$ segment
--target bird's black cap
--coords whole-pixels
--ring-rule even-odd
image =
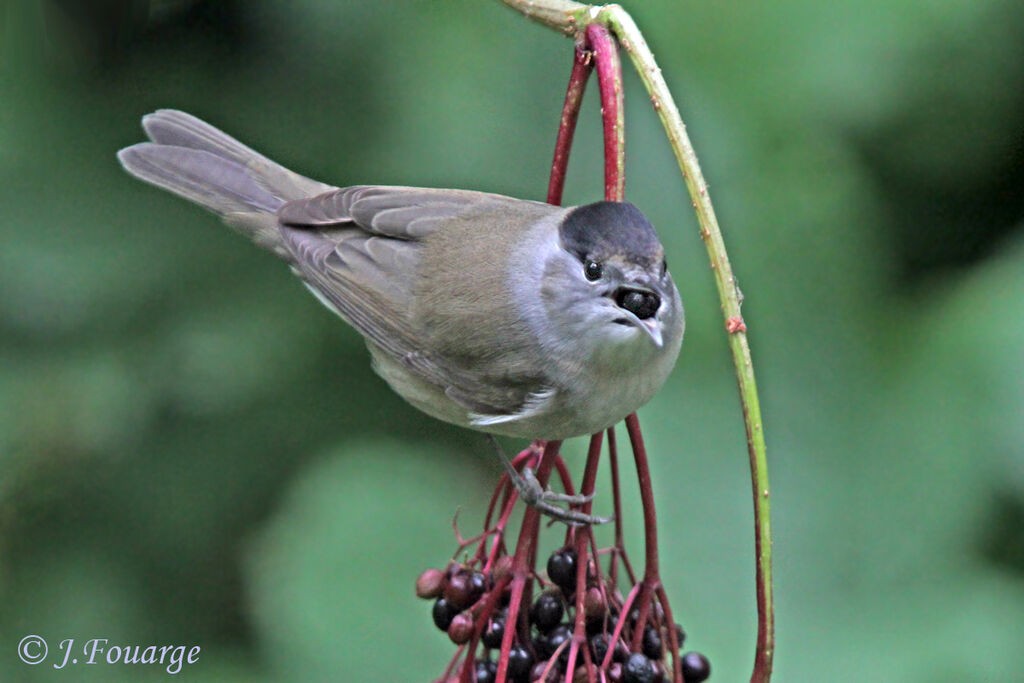
[[[627,202],[603,201],[576,207],[565,216],[559,229],[561,242],[564,248],[582,260],[588,258],[602,261],[614,256],[649,269],[661,262],[664,255],[663,248],[651,224],[637,207]]]

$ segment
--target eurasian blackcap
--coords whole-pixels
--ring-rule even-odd
[[[663,247],[648,220],[630,203],[603,202],[568,208],[474,191],[382,186],[333,187],[295,174],[191,115],[164,109],[143,117],[143,126],[151,141],[122,149],[117,156],[128,173],[216,212],[231,226],[286,261],[314,295],[366,338],[376,372],[404,399],[427,414],[448,422],[495,434],[549,440],[594,433],[607,428],[648,402],[667,379],[679,353],[684,327],[683,307],[667,267]]]

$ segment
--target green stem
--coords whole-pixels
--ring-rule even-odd
[[[591,23],[603,24],[614,33],[629,56],[651,98],[652,103],[663,125],[687,187],[709,257],[720,299],[739,389],[746,431],[754,504],[756,560],[756,587],[758,614],[758,633],[752,682],[765,682],[770,679],[774,650],[774,614],[773,607],[769,485],[766,449],[759,403],[748,340],[740,309],[741,298],[726,251],[724,241],[696,155],[677,107],[653,55],[640,31],[628,13],[617,5],[592,6],[565,0],[502,0],[508,5],[532,19],[576,38]]]

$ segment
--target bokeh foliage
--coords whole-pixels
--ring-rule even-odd
[[[200,644],[203,657],[184,674],[195,680],[429,680],[451,650],[411,591],[416,573],[452,552],[451,515],[471,531],[498,470],[484,439],[419,416],[372,374],[359,338],[318,306],[282,267],[193,207],[130,179],[116,165],[114,151],[141,139],[138,118],[158,106],[191,110],[298,171],[336,184],[379,183],[464,187],[542,199],[572,44],[514,14],[496,2],[247,2],[14,0],[0,6],[0,652],[0,680],[85,677],[105,680],[165,677],[160,667],[29,668],[14,656],[21,636],[109,638],[111,642]],[[1024,4],[1011,0],[684,3],[653,0],[627,4],[657,54],[697,145],[744,291],[772,464],[779,680],[1019,681],[1024,664],[1024,110]],[[674,163],[638,83],[627,78],[627,195],[658,225],[689,314],[683,356],[665,390],[641,413],[652,451],[669,594],[695,648],[710,655],[717,681],[742,680],[752,659],[754,619],[751,515],[742,426],[711,277]],[[594,93],[590,91],[570,172],[567,202],[590,201],[601,193],[600,145]],[[629,530],[638,539],[637,500],[628,497]],[[569,444],[570,462],[580,467],[582,444]]]

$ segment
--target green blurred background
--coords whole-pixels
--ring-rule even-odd
[[[0,680],[133,680],[166,678],[162,667],[93,666],[55,672],[50,665],[61,638],[201,645],[201,661],[179,674],[193,680],[427,681],[439,674],[453,649],[411,590],[420,569],[442,565],[455,549],[450,522],[457,509],[466,534],[477,528],[498,465],[482,437],[431,421],[408,407],[374,376],[359,338],[316,303],[282,266],[191,205],[132,180],[115,164],[115,150],[142,139],[139,117],[158,107],[176,107],[205,118],[297,171],[335,184],[380,183],[472,188],[541,199],[571,58],[571,43],[491,0],[428,2],[24,0],[0,7]],[[701,2],[626,2],[659,59],[698,149],[741,284],[760,387],[773,481],[779,681],[1024,681],[1024,9],[1020,0]],[[689,315],[683,355],[664,391],[641,413],[653,458],[666,584],[689,645],[711,657],[716,681],[740,681],[749,675],[755,632],[751,503],[742,425],[719,308],[696,223],[659,125],[636,78],[627,76],[628,195],[658,226]],[[595,200],[601,193],[600,132],[594,87],[590,89],[570,170],[567,204]],[[31,668],[16,659],[17,642],[30,632],[50,640],[51,660]],[[633,480],[627,477],[626,524],[637,561],[641,536]],[[569,465],[580,471],[582,442],[567,445]]]

